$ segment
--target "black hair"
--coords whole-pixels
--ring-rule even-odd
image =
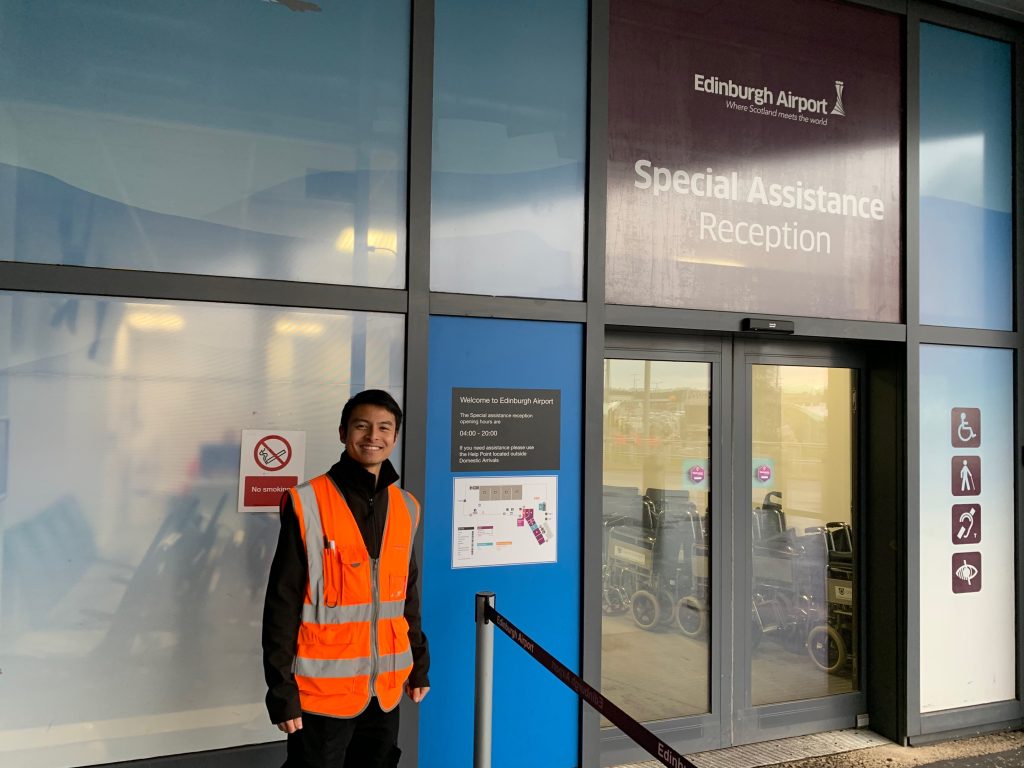
[[[395,433],[400,430],[403,416],[402,409],[391,394],[383,390],[377,389],[370,389],[358,393],[350,398],[344,406],[341,415],[340,426],[347,431],[353,410],[360,405],[372,405],[382,407],[389,411],[395,418]]]

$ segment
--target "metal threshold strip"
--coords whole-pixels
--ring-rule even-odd
[[[889,740],[870,731],[853,729],[828,732],[764,742],[691,754],[686,755],[699,768],[761,768],[791,761],[834,754],[890,744]],[[652,760],[643,762],[624,764],[616,768],[664,768],[660,762]]]

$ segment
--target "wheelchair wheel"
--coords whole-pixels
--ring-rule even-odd
[[[621,587],[611,586],[606,586],[603,590],[602,609],[604,614],[609,615],[615,615],[624,612],[627,607],[627,601],[624,592]]]
[[[658,591],[659,601],[659,605],[661,612],[660,624],[669,626],[674,622],[675,614],[675,600],[672,592],[667,589],[663,589]]]
[[[680,599],[676,605],[675,617],[677,626],[684,635],[693,638],[697,638],[703,635],[706,627],[706,611],[700,599],[691,595]]]
[[[639,590],[632,595],[631,602],[631,607],[634,620],[642,629],[650,630],[657,626],[661,618],[661,609],[657,596],[646,590]]]
[[[831,625],[823,624],[811,629],[807,637],[807,651],[814,663],[821,669],[829,673],[834,673],[841,669],[847,660],[847,651],[845,643],[839,633]]]

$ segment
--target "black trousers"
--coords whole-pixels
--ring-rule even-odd
[[[398,766],[400,751],[397,746],[399,727],[399,706],[388,712],[382,711],[375,696],[365,711],[354,718],[343,719],[302,712],[303,729],[288,735],[287,746],[287,762],[283,768],[393,768]]]

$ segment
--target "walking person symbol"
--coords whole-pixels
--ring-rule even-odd
[[[974,478],[968,466],[968,462],[965,458],[962,463],[962,467],[960,471],[961,485],[961,491],[968,492],[975,490]]]

